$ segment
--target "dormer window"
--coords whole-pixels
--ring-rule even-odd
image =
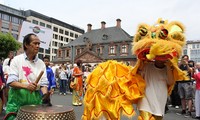
[[[108,35],[104,34],[103,34],[102,38],[103,40],[107,40],[108,39]]]
[[[88,41],[88,39],[89,38],[85,37],[83,39],[84,42]]]

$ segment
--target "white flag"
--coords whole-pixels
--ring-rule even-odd
[[[49,44],[52,39],[53,35],[53,33],[52,29],[47,28],[37,25],[33,24],[29,22],[24,21],[22,25],[21,31],[20,32],[19,41],[22,42],[23,42],[24,36],[25,36],[30,33],[36,34],[39,37],[40,41],[40,47],[45,49],[49,49]]]

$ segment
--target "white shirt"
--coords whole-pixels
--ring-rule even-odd
[[[6,58],[3,63],[3,70],[4,74],[7,73],[8,74],[10,70],[8,63],[10,59],[11,58]]]
[[[54,74],[54,77],[56,77],[56,70],[60,67],[58,66],[55,66],[51,67],[51,68]]]
[[[10,66],[6,65],[7,66],[3,66],[3,70],[4,74],[9,74],[10,70]]]
[[[139,110],[147,111],[148,112],[155,115],[159,116],[163,116],[164,114],[165,107],[167,99],[168,90],[167,85],[167,72],[166,67],[162,68],[162,69],[155,67],[154,63],[149,63],[144,66],[144,70],[141,73],[141,74],[145,80],[146,83],[145,96],[139,100],[138,105]]]
[[[26,54],[22,54],[13,58],[13,59],[10,66],[10,71],[9,76],[7,81],[7,85],[8,84],[14,81],[17,81],[24,84],[28,84],[32,82],[35,82],[36,79],[39,75],[41,71],[45,71],[44,72],[38,84],[41,86],[48,86],[48,80],[46,76],[46,67],[43,61],[37,57],[35,58],[33,62],[29,61],[27,58]]]
[[[84,77],[86,77],[87,78],[90,73],[91,72],[84,72]]]
[[[3,67],[4,66],[8,65],[9,59],[11,58],[6,58],[3,63]]]
[[[59,75],[60,79],[65,80],[67,80],[67,71],[62,69],[63,70],[61,70]]]

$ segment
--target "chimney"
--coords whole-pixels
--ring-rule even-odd
[[[87,24],[87,28],[88,26],[87,32],[90,32],[92,29],[92,24]]]
[[[101,29],[105,29],[105,25],[106,23],[107,22],[103,21],[101,23]]]
[[[116,21],[117,21],[116,27],[122,28],[121,27],[121,19],[117,19]]]

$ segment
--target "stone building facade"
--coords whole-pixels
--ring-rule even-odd
[[[82,60],[84,64],[95,64],[108,60],[115,60],[120,61],[131,64],[132,65],[136,62],[136,58],[132,53],[132,43],[133,37],[132,37],[125,31],[121,28],[121,20],[117,18],[116,22],[116,26],[110,27],[106,27],[106,22],[101,22],[101,28],[99,29],[92,29],[92,25],[90,24],[87,25],[87,32],[68,44],[59,48],[56,58],[51,62],[58,63],[69,63],[74,64],[78,60]]]

